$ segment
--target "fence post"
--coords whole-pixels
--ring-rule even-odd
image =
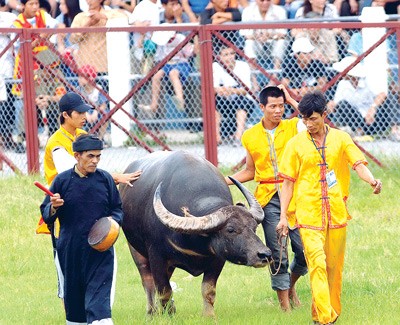
[[[366,79],[368,83],[376,93],[384,92],[388,93],[387,80],[388,76],[387,67],[388,69],[387,60],[387,40],[386,40],[373,50],[364,60],[364,65],[366,73]],[[380,23],[385,22],[387,16],[384,11],[384,7],[364,7],[360,18],[363,23],[367,23],[376,22]],[[365,52],[385,34],[385,27],[380,28],[362,28],[363,52]]]
[[[205,151],[205,158],[217,167],[218,165],[218,158],[216,136],[215,107],[215,99],[213,83],[213,79],[212,64],[213,60],[211,31],[207,29],[207,26],[201,26],[199,33],[200,61],[201,99],[202,97],[203,126]]]
[[[130,81],[131,65],[129,43],[129,33],[121,31],[119,32],[106,32],[107,46],[108,77],[109,95],[118,102],[120,102],[132,87]],[[128,137],[118,126],[111,122],[111,140],[112,146],[117,147],[123,146]],[[131,122],[129,118],[122,110],[119,110],[113,114],[113,118],[129,132],[131,129],[130,124]],[[106,26],[109,27],[125,27],[129,26],[127,20],[123,18],[116,18],[112,19],[108,19]],[[131,112],[132,99],[130,99],[122,106],[126,111]],[[110,109],[112,109],[116,106],[110,101]]]
[[[21,49],[20,47],[22,64],[22,89],[24,108],[24,115],[25,135],[27,152],[28,170],[28,174],[37,173],[40,171],[39,162],[37,118],[35,100],[35,92],[33,70],[32,39],[32,32],[28,29],[23,29],[21,36]]]

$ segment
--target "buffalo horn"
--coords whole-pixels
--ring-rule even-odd
[[[258,202],[252,193],[243,185],[238,181],[232,177],[228,176],[231,181],[236,185],[243,194],[245,197],[249,205],[249,211],[257,222],[257,223],[261,223],[264,218],[264,214],[263,210]]]
[[[168,210],[163,204],[161,200],[161,182],[157,188],[154,195],[153,202],[153,206],[156,214],[160,221],[166,226],[172,230],[182,233],[191,234],[196,234],[207,233],[212,232],[221,227],[226,221],[229,216],[217,211],[206,216],[196,217],[186,212],[184,217],[176,215]]]

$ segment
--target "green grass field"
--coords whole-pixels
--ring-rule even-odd
[[[372,166],[375,176],[383,180],[383,190],[381,196],[373,196],[368,185],[353,178],[349,207],[353,218],[348,229],[348,239],[342,298],[343,310],[337,324],[400,324],[399,300],[400,292],[399,270],[400,266],[399,250],[400,251],[399,172],[385,172]],[[219,278],[215,308],[217,315],[216,320],[202,318],[201,277],[195,278],[178,269],[171,280],[178,284],[178,291],[173,294],[178,313],[174,316],[161,315],[150,318],[145,317],[146,300],[140,279],[129,253],[123,234],[116,243],[118,261],[118,273],[116,299],[113,310],[115,324],[250,324],[311,324],[310,307],[311,298],[308,275],[298,282],[298,292],[304,306],[284,315],[280,312],[275,294],[270,287],[269,270],[227,264]],[[44,235],[35,235],[34,231],[39,217],[39,206],[43,198],[42,192],[32,185],[38,177],[15,177],[0,180],[1,203],[0,208],[0,325],[19,324],[66,324],[61,302],[56,296],[56,275],[52,257],[50,238]],[[235,200],[243,200],[235,188],[233,192]],[[263,237],[260,226],[257,233]]]

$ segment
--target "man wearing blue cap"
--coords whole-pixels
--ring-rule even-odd
[[[59,104],[60,114],[60,128],[49,138],[45,148],[44,163],[44,171],[47,184],[50,185],[56,176],[57,174],[70,168],[75,164],[75,160],[73,156],[72,143],[77,136],[87,133],[82,128],[86,122],[86,112],[90,109],[94,108],[84,102],[81,96],[73,92],[69,92],[61,98]],[[123,183],[127,184],[131,186],[131,182],[136,180],[140,175],[142,171],[138,171],[128,174],[120,174],[116,173],[112,175],[116,184]]]
[[[74,157],[77,164],[72,168],[57,175],[49,189],[55,194],[51,197],[47,196],[40,207],[43,218],[47,224],[52,224],[58,218],[60,225],[60,233],[56,245],[56,251],[59,258],[60,267],[64,278],[60,281],[64,294],[64,302],[67,324],[90,323],[113,324],[111,317],[111,307],[113,303],[116,273],[116,260],[113,246],[102,253],[94,249],[88,244],[88,234],[95,222],[101,218],[111,216],[117,223],[121,224],[123,216],[121,199],[113,178],[108,172],[97,168],[103,147],[102,140],[90,134],[84,134],[79,136],[73,144]]]

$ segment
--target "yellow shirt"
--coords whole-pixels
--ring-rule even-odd
[[[280,167],[280,176],[294,182],[294,197],[296,208],[296,222],[298,227],[322,230],[326,228],[338,228],[346,226],[349,218],[345,202],[349,193],[350,179],[349,165],[354,169],[360,163],[367,164],[364,155],[354,143],[348,134],[342,131],[327,127],[328,133],[326,137],[324,154],[322,149],[316,150],[323,145],[312,141],[310,134],[306,131],[300,133],[288,142],[282,158],[282,163]],[[327,173],[334,171],[337,184],[329,187],[326,179]],[[322,154],[324,155],[327,166],[323,164]]]
[[[76,136],[74,136],[68,132],[61,126],[53,135],[49,138],[45,148],[44,163],[44,171],[47,184],[50,185],[58,173],[55,167],[52,154],[54,149],[60,147],[64,148],[67,152],[73,156],[72,143],[78,135],[88,133],[81,129],[76,129]]]
[[[289,140],[298,133],[297,128],[298,118],[293,118],[289,120],[282,120],[275,130],[273,138],[263,127],[262,121],[245,131],[242,137],[242,143],[243,145],[252,157],[255,165],[255,173],[254,180],[259,183],[263,181],[278,180],[278,167],[282,158],[283,150]],[[269,184],[258,184],[255,193],[256,198],[262,207],[268,204],[272,197],[279,190],[279,183],[271,183]]]

